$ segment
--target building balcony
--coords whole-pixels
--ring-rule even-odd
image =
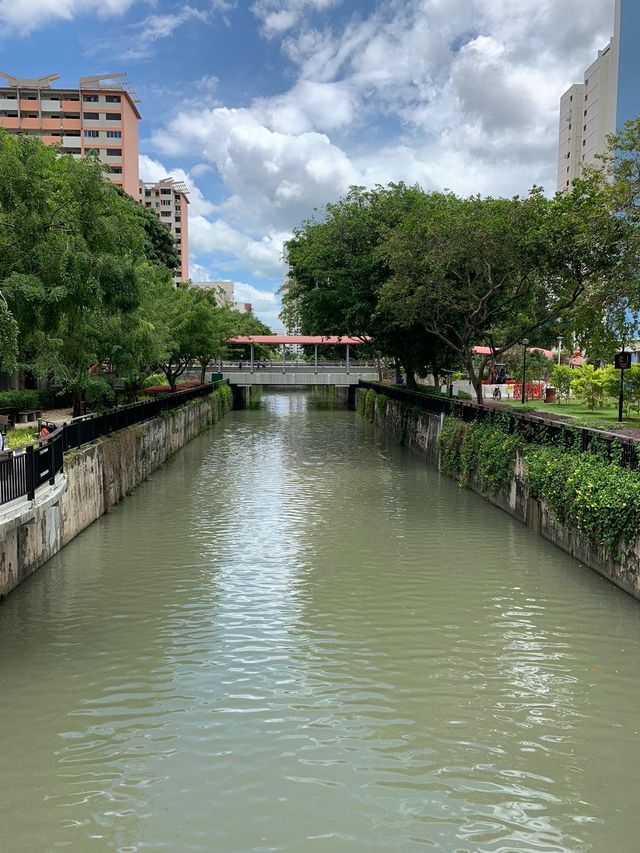
[[[57,136],[44,135],[40,137],[43,143],[49,145],[60,145],[62,141],[62,137]]]
[[[31,99],[21,98],[19,102],[21,111],[30,112],[35,112],[39,111],[40,105],[39,99]]]
[[[78,100],[62,100],[62,110],[65,111],[79,113],[81,110],[81,102]]]
[[[10,98],[0,98],[0,110],[18,111],[18,102],[17,98],[12,99]]]
[[[42,111],[47,112],[61,112],[61,101],[59,100],[45,99],[43,98],[40,103],[40,107]]]
[[[82,141],[81,137],[69,136],[62,136],[62,147],[67,148],[80,149],[81,147]]]
[[[42,128],[42,120],[39,118],[29,118],[23,117],[20,121],[20,127],[25,130],[36,130]]]
[[[18,129],[20,125],[20,120],[18,117],[0,116],[0,126],[1,126],[7,129]]]
[[[67,121],[63,123],[62,117],[42,117],[40,126],[44,129],[46,129],[53,130],[51,129],[59,130],[68,127]],[[74,129],[73,127],[68,129]]]

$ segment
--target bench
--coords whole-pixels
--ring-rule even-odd
[[[0,410],[0,417],[7,418],[6,423],[5,421],[7,427],[13,427],[16,421],[18,413],[18,407],[2,407]]]
[[[25,424],[31,422],[36,422],[42,415],[42,410],[27,410],[18,412],[18,416],[17,423]]]

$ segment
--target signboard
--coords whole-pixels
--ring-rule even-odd
[[[620,352],[615,355],[615,369],[623,370],[627,370],[631,368],[631,360],[632,354],[629,352]]]

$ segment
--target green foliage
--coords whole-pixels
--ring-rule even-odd
[[[438,439],[442,470],[459,478],[461,486],[467,486],[472,476],[476,476],[482,492],[486,494],[495,494],[505,488],[513,478],[516,454],[521,442],[519,437],[506,431],[504,423],[494,420],[467,424],[453,417],[449,417],[445,420]]]
[[[582,400],[592,410],[604,407],[607,396],[611,394],[611,371],[607,369],[596,369],[592,365],[585,363],[575,373],[572,384],[572,389],[577,397]]]
[[[555,365],[551,374],[551,383],[557,390],[558,401],[564,400],[568,400],[571,394],[572,386],[575,375],[574,369],[568,366],[562,365]]]
[[[142,388],[144,389],[160,385],[166,385],[168,388],[168,383],[164,374],[159,372],[157,373],[153,373],[148,376],[143,380],[142,384]]]
[[[233,398],[231,388],[228,383],[224,382],[219,384],[209,397],[211,407],[213,422],[216,423],[232,408]]]
[[[469,425],[456,417],[446,417],[438,436],[438,446],[440,454],[440,467],[443,472],[454,477],[461,477],[463,468],[463,450]]]
[[[8,449],[15,449],[35,442],[37,438],[36,432],[28,429],[11,429],[7,431],[5,447]]]
[[[631,544],[640,534],[640,475],[636,472],[628,470],[596,453],[568,453],[554,447],[530,447],[526,454],[526,481],[532,496],[544,501],[560,521],[575,525],[588,536],[593,543],[606,546],[615,559],[622,539]]]
[[[0,408],[16,408],[23,411],[30,410],[36,410],[41,408],[41,401],[40,392],[33,390],[28,391],[8,391],[0,392]]]
[[[368,420],[373,421],[375,416],[375,412],[376,392],[372,389],[367,389],[364,394],[364,417]]]

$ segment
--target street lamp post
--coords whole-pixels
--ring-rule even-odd
[[[561,363],[561,355],[562,351],[563,337],[559,335],[558,340],[558,365],[562,364]]]
[[[522,342],[523,344],[523,368],[522,383],[522,387],[521,402],[524,407],[526,400],[525,386],[526,382],[526,365],[527,347],[529,340],[525,338]]]

